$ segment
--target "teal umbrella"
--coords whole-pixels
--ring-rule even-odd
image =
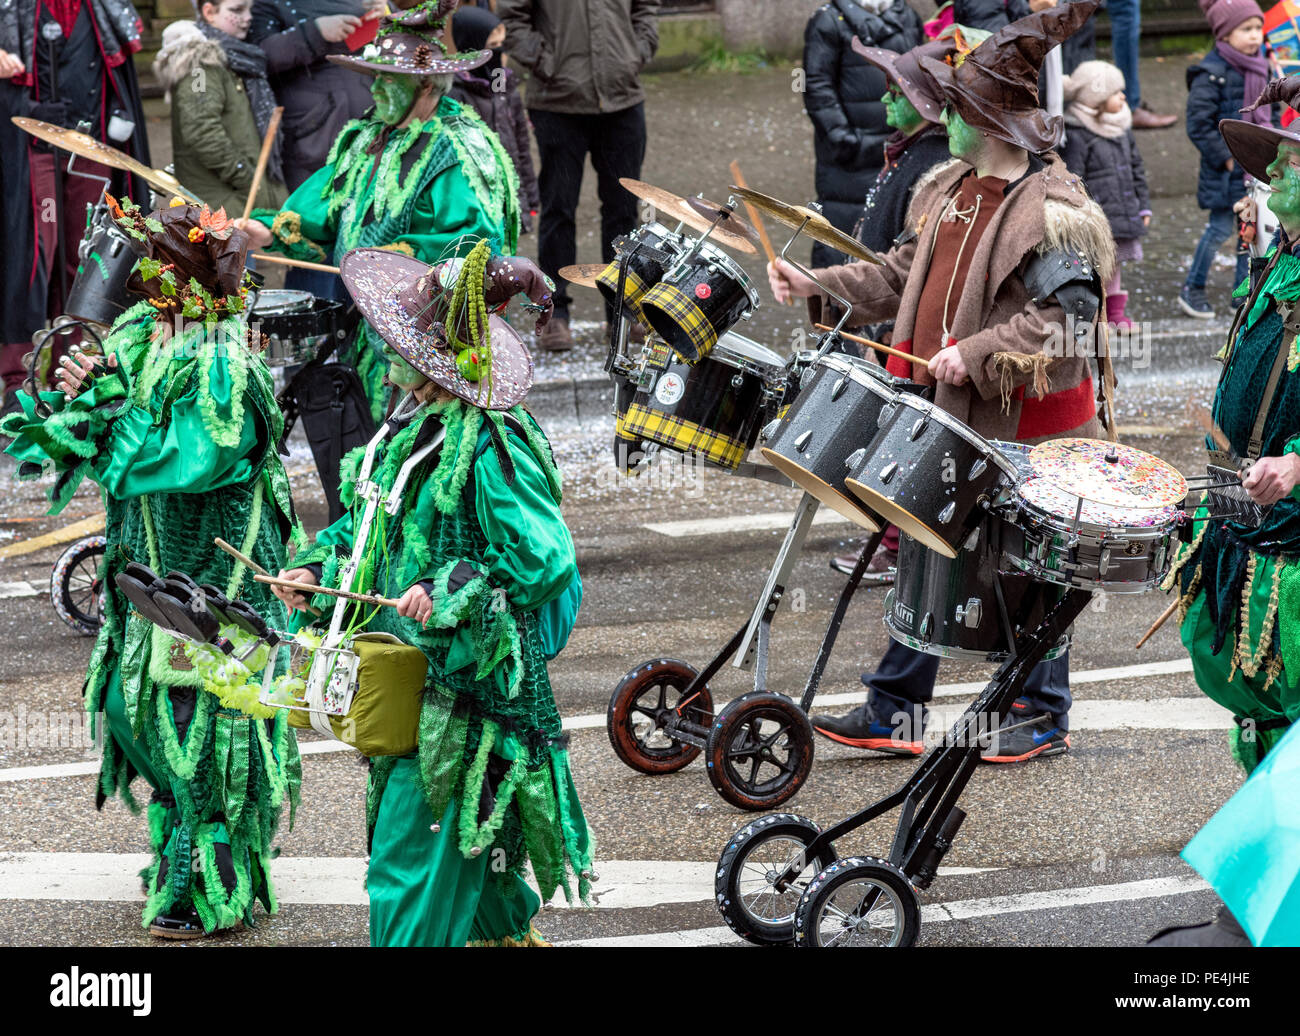
[[[1183,859],[1210,883],[1257,946],[1300,946],[1300,723],[1296,723],[1264,759],[1242,787],[1195,836],[1182,852]]]

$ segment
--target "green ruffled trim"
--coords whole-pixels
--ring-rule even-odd
[[[500,252],[513,255],[517,248],[520,219],[518,204],[519,182],[513,160],[509,157],[496,133],[487,126],[475,110],[449,98],[447,110],[438,109],[446,115],[444,124],[456,153],[459,167],[481,205],[503,230],[505,239],[496,243]]]
[[[450,574],[461,563],[474,564],[466,559],[452,559],[437,569],[433,577],[432,612],[425,626],[437,629],[453,628],[467,621],[477,660],[476,679],[482,680],[507,659],[512,663],[503,680],[506,697],[515,698],[521,689],[523,668],[521,642],[516,619],[504,596],[481,575],[474,577],[455,592],[446,591]]]
[[[516,788],[526,773],[526,760],[522,752],[515,759],[496,790],[493,811],[481,825],[477,823],[479,803],[487,776],[487,764],[501,728],[493,721],[484,719],[480,743],[466,778],[459,818],[459,849],[466,858],[472,858],[491,845],[504,822],[507,808],[513,800]]]
[[[279,249],[291,257],[308,261],[323,262],[329,257],[321,246],[303,235],[301,226],[302,220],[300,213],[288,209],[279,211],[262,210],[270,221],[269,228]]]
[[[188,781],[194,778],[206,739],[214,707],[214,698],[207,694],[196,694],[194,714],[186,732],[185,743],[182,747],[171,712],[169,695],[164,687],[156,685],[154,694],[156,726],[159,743],[168,764],[174,774],[182,780]]]

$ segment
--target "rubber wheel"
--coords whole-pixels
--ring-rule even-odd
[[[761,811],[780,805],[796,794],[810,772],[814,751],[812,727],[805,713],[788,698],[773,693],[751,692],[727,704],[714,719],[706,746],[706,759],[710,781],[723,799],[743,810]]]
[[[102,621],[104,587],[98,572],[106,549],[106,537],[93,535],[72,543],[57,560],[52,570],[50,590],[52,604],[60,618],[70,627],[83,635],[94,636],[99,632]]]
[[[774,878],[796,854],[801,854],[821,831],[811,820],[791,814],[772,814],[753,821],[732,835],[721,855],[715,880],[716,903],[723,919],[736,934],[756,945],[791,945],[794,940],[794,914],[803,892],[814,877],[835,861],[834,849],[829,847],[810,860],[792,884],[782,891],[775,889]]]
[[[697,671],[687,663],[676,659],[660,658],[645,662],[625,675],[612,694],[607,712],[607,732],[615,752],[622,761],[633,769],[646,774],[663,774],[677,771],[689,764],[700,752],[700,748],[671,739],[662,729],[670,716],[680,710],[683,717],[707,729],[713,718],[713,705],[710,693],[706,685],[683,707],[683,692],[696,677]]]
[[[870,857],[852,857],[833,863],[816,876],[805,891],[795,912],[795,945],[804,947],[911,947],[919,935],[920,909],[916,894],[906,876],[896,867],[883,860]]]

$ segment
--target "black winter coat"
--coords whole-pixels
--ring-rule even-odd
[[[1231,67],[1216,51],[1211,51],[1200,63],[1189,68],[1186,73],[1189,95],[1186,108],[1186,131],[1201,155],[1197,195],[1198,205],[1204,209],[1229,208],[1245,195],[1244,174],[1239,164],[1230,172],[1225,165],[1232,156],[1218,129],[1219,120],[1226,118],[1239,118],[1244,96],[1244,75]]]
[[[916,134],[892,165],[884,168],[866,196],[857,235],[860,241],[875,252],[883,254],[892,248],[895,240],[903,233],[913,188],[918,179],[936,165],[951,160],[947,136],[941,127],[931,125]]]
[[[1150,210],[1148,186],[1142,159],[1132,130],[1117,138],[1103,137],[1076,123],[1068,123],[1065,145],[1059,151],[1068,168],[1082,179],[1088,193],[1101,207],[1107,216],[1113,238],[1117,241],[1139,238],[1147,233],[1141,214]]]
[[[924,42],[920,17],[901,0],[897,0],[877,17],[852,0],[834,0],[816,11],[806,25],[803,64],[805,75],[805,107],[815,129],[816,193],[831,224],[849,233],[861,211],[863,201],[883,163],[883,143],[894,131],[885,123],[885,111],[881,99],[887,87],[887,77],[852,50],[851,41],[856,34],[866,45],[902,52]],[[829,265],[842,259],[836,252],[815,245],[813,265]]]
[[[289,0],[254,0],[248,40],[259,45],[266,54],[268,79],[279,103],[285,108],[281,128],[283,173],[291,192],[326,163],[331,146],[345,123],[362,115],[372,104],[370,90],[371,78],[326,61],[327,54],[351,54],[344,43],[330,44],[318,32],[314,18],[301,16]]]
[[[490,128],[497,133],[505,150],[512,160],[519,178],[519,205],[523,231],[530,232],[532,228],[531,212],[540,209],[539,189],[530,150],[531,140],[529,123],[513,70],[501,69],[505,89],[494,89],[494,80],[476,75],[479,69],[458,73],[451,88],[451,97],[471,106]]]
[[[995,32],[1008,24],[1032,13],[1027,0],[954,0],[954,19],[958,24]],[[1070,37],[1062,45],[1062,61],[1064,73],[1068,75],[1082,62],[1096,58],[1095,16],[1090,18]]]

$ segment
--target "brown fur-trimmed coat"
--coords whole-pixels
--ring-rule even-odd
[[[1078,388],[1087,378],[1093,361],[1086,356],[1045,356],[1052,325],[1063,327],[1066,316],[1053,297],[1040,307],[1032,302],[1022,277],[1033,253],[1064,245],[1090,258],[1105,283],[1114,264],[1114,248],[1105,214],[1087,195],[1082,183],[1055,154],[1048,154],[1043,169],[1028,175],[1007,194],[977,246],[950,328],[971,377],[961,386],[939,383],[934,391],[937,404],[987,438],[1015,439],[1021,416],[1021,395],[1044,396]],[[856,262],[815,271],[825,286],[853,304],[849,326],[895,318],[894,343],[910,340],[940,217],[970,165],[955,160],[938,167],[917,183],[907,221],[914,234],[883,256],[883,265]],[[1069,435],[1096,437],[1102,429],[1095,415],[1085,423],[1045,438]],[[822,311],[839,309],[826,295],[809,299],[814,322],[822,318]]]

